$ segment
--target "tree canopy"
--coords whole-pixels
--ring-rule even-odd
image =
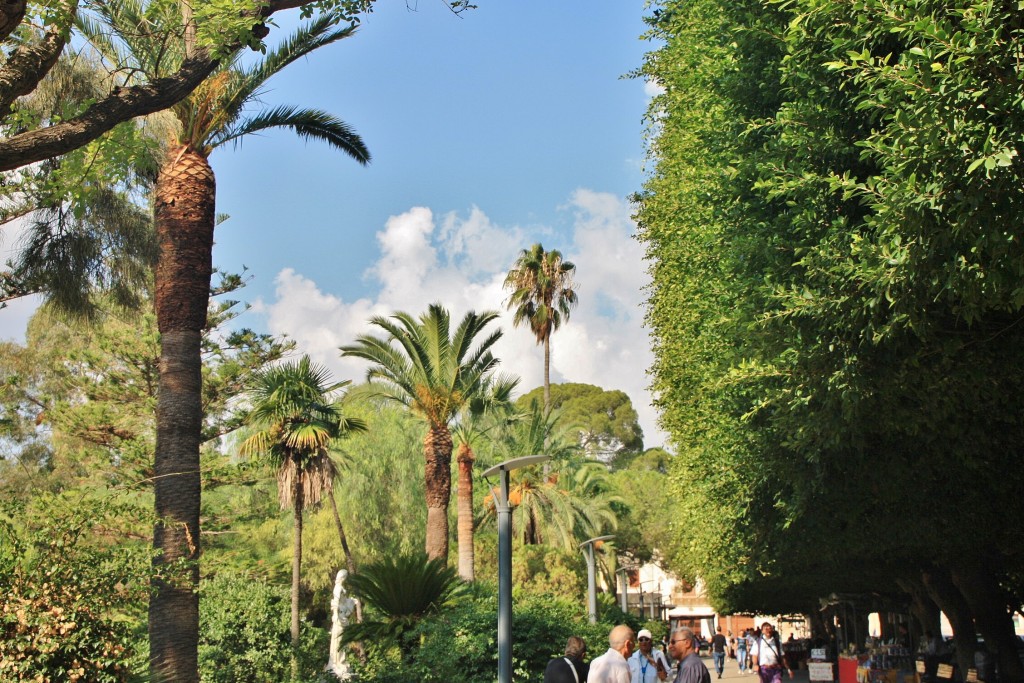
[[[662,2],[650,13],[651,36],[664,41],[639,71],[665,88],[650,108],[652,174],[639,198],[638,220],[654,273],[648,317],[655,339],[654,383],[665,425],[679,451],[673,473],[684,511],[676,559],[704,576],[713,594],[735,607],[760,607],[766,585],[789,585],[794,609],[825,588],[820,579],[829,575],[834,586],[890,588],[895,578],[918,577],[925,565],[947,568],[964,585],[1005,586],[1019,564],[1019,537],[998,519],[1019,510],[1016,454],[1022,431],[1019,356],[1021,167],[1019,162],[1021,73],[1015,57],[1022,49],[1021,16],[1014,6],[974,2]],[[1018,585],[1009,600],[970,598],[976,619],[995,613],[1008,625],[1006,606],[1021,603]],[[744,528],[741,539],[726,544],[724,531]]]
[[[590,456],[607,461],[622,453],[638,453],[643,450],[643,436],[636,412],[628,395],[618,390],[606,390],[593,385],[574,383],[550,385],[550,409],[559,411],[561,424],[578,431],[580,444]],[[545,388],[539,387],[518,398],[515,404],[522,409],[526,409],[534,402],[540,402]]]

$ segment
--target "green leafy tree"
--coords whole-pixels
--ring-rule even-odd
[[[422,474],[422,423],[399,406],[368,395],[371,389],[362,384],[349,392],[348,411],[369,425],[366,432],[354,434],[335,445],[336,458],[343,473],[343,484],[336,492],[340,512],[347,521],[354,554],[360,564],[400,554],[408,554],[422,546],[425,528],[424,481]],[[329,573],[332,586],[334,570]]]
[[[1012,653],[1008,607],[1019,603],[1019,587],[1010,587],[1019,547],[1000,520],[1018,505],[1016,469],[1007,458],[1020,434],[1017,340],[1018,241],[1005,220],[1022,201],[1015,153],[1020,121],[1012,114],[1021,89],[1006,55],[1020,46],[1016,9],[936,3],[792,4],[665,2],[651,12],[651,36],[665,40],[640,71],[666,88],[653,104],[651,153],[657,167],[640,198],[637,217],[655,267],[649,316],[656,342],[655,389],[679,454],[673,468],[681,501],[679,562],[689,562],[724,600],[763,607],[771,593],[805,605],[831,586],[891,592],[936,570],[949,576],[984,636],[1001,653],[1010,679],[1024,678]],[[731,544],[723,533],[745,527],[744,537]],[[709,524],[691,524],[698,509]]]
[[[450,314],[439,304],[432,304],[418,320],[407,313],[399,312],[388,318],[378,316],[371,319],[369,323],[385,331],[386,336],[362,335],[352,344],[340,347],[343,356],[363,358],[371,363],[367,377],[383,398],[408,407],[414,415],[425,423],[428,431],[424,440],[425,486],[427,509],[426,552],[431,559],[440,558],[446,562],[448,554],[448,510],[451,488],[451,455],[453,447],[450,425],[472,400],[479,397],[498,362],[490,350],[502,333],[498,329],[481,338],[487,325],[497,318],[494,312],[468,312],[453,331],[450,326]]]
[[[504,280],[504,288],[511,292],[506,306],[513,311],[513,322],[514,326],[527,325],[535,336],[537,343],[544,346],[544,404],[546,412],[551,410],[550,385],[550,340],[552,335],[568,318],[572,308],[577,304],[577,292],[572,278],[575,271],[575,264],[563,260],[562,254],[558,250],[545,251],[542,244],[538,243],[522,251]]]
[[[648,450],[610,473],[610,485],[620,501],[616,508],[619,521],[616,531],[615,545],[619,555],[629,558],[632,563],[640,565],[652,560],[663,562],[665,554],[674,544],[673,522],[676,516],[675,500],[667,473],[673,457],[661,448]],[[728,538],[735,539],[736,533],[729,533]]]
[[[547,415],[535,405],[533,411],[523,419],[507,424],[495,447],[495,457],[504,460],[527,454],[542,453],[552,456],[547,468],[523,468],[510,473],[509,502],[512,507],[513,528],[518,529],[524,544],[530,545],[542,543],[572,551],[580,542],[615,528],[618,519],[612,505],[618,501],[608,482],[608,470],[603,464],[583,460],[578,455],[578,447],[573,441],[571,431],[560,430],[556,413]],[[497,521],[493,497],[488,497],[484,507],[484,518],[489,521]]]
[[[24,346],[12,343],[0,345],[0,418],[5,437],[0,443],[0,485],[10,497],[27,500],[40,491],[84,490],[96,486],[146,489],[152,472],[159,356],[158,334],[153,313],[128,311],[101,297],[90,320],[64,316],[52,306],[41,306],[29,321]],[[203,426],[203,443],[210,444],[234,431],[244,418],[244,410],[234,399],[252,373],[285,354],[291,346],[244,328],[227,330],[240,313],[238,301],[213,301],[208,315],[212,327],[203,335],[204,375],[203,409],[207,417]],[[208,448],[204,453],[203,476],[206,486],[212,489],[232,479],[234,470],[223,456]],[[223,294],[235,293],[243,283],[237,276],[225,276],[216,290]],[[143,303],[151,299],[146,292],[139,293]]]
[[[255,683],[286,680],[289,675],[290,646],[289,641],[288,591],[250,575],[225,572],[204,580],[200,586],[202,590],[199,657],[201,679],[210,683]],[[323,629],[309,628],[303,630],[299,653],[300,675],[311,681],[323,668],[323,654],[329,647],[327,632]]]
[[[249,420],[258,430],[244,441],[241,448],[242,455],[264,454],[272,458],[276,465],[279,497],[282,508],[292,508],[294,520],[291,601],[291,634],[293,650],[292,678],[297,676],[299,636],[299,597],[301,578],[303,512],[306,507],[317,507],[322,495],[333,487],[335,467],[328,453],[329,444],[347,433],[366,429],[362,421],[346,417],[331,397],[350,382],[331,383],[327,369],[311,362],[308,356],[303,356],[299,361],[271,367],[257,374],[253,379],[249,395],[253,405]]]
[[[609,391],[593,385],[573,383],[553,384],[548,389],[551,410],[559,410],[561,423],[571,425],[578,429],[580,443],[589,456],[608,462],[620,457],[627,457],[643,450],[643,436],[636,411],[633,407],[630,398],[624,392],[616,390]],[[540,400],[545,389],[539,387],[516,399],[516,405],[521,409],[527,409],[531,402]]]
[[[29,505],[5,503],[0,510],[0,587],[5,597],[0,609],[0,675],[5,680],[52,680],[112,683],[130,680],[134,666],[142,663],[132,623],[140,620],[144,611],[148,578],[148,551],[141,542],[128,546],[96,540],[124,528],[126,519],[139,520],[139,507],[107,494],[68,497],[44,495]]]

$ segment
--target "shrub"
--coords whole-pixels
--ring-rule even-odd
[[[223,574],[201,582],[199,663],[201,680],[205,683],[267,683],[288,680],[290,676],[290,596],[287,588],[268,585],[263,581],[236,574]],[[326,665],[329,651],[329,632],[304,622],[301,631],[299,658],[301,680],[315,680]]]
[[[96,526],[107,521],[111,507],[80,500],[78,509],[67,511],[54,500],[49,508],[49,519],[42,521],[29,510],[10,507],[0,511],[0,592],[4,597],[0,610],[0,680],[120,682],[129,679],[133,662],[133,625],[144,621],[145,588],[148,584],[149,557],[143,548],[107,547],[95,542]]]
[[[405,665],[398,667],[397,655],[392,652],[390,661],[385,653],[374,652],[358,668],[359,680],[376,683],[396,683],[409,680],[441,683],[455,680],[467,683],[493,683],[497,668],[497,593],[494,584],[476,583],[470,586],[470,594],[458,603],[423,619],[409,635],[418,645]],[[513,671],[515,680],[525,683],[541,681],[548,660],[561,654],[570,635],[581,636],[587,643],[591,656],[603,653],[607,647],[607,635],[614,623],[605,621],[592,625],[587,620],[585,603],[548,595],[538,595],[517,590],[514,602],[513,625]]]

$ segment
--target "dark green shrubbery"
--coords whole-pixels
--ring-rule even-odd
[[[275,683],[290,679],[290,597],[287,587],[270,585],[241,575],[223,574],[202,583],[199,656],[201,680],[205,683]],[[329,644],[329,632],[309,624],[303,624],[299,651],[300,679],[304,681],[317,680],[327,663]]]
[[[426,617],[406,637],[414,646],[406,664],[401,664],[397,650],[375,650],[359,668],[360,680],[364,682],[393,683],[415,680],[426,683],[456,681],[467,683],[494,683],[497,667],[496,623],[497,619],[497,591],[493,584],[475,583],[462,600],[437,614]],[[513,632],[513,667],[515,679],[524,683],[541,681],[548,660],[561,654],[570,635],[578,635],[588,643],[589,657],[603,653],[607,647],[607,635],[613,625],[624,619],[620,611],[606,602],[601,608],[602,621],[594,625],[589,624],[584,603],[553,596],[517,592],[514,599]]]

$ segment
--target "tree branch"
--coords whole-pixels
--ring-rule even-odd
[[[32,45],[23,45],[14,50],[0,71],[0,112],[7,113],[10,107],[17,98],[33,91],[41,80],[57,62],[66,44],[66,38],[69,32],[68,26],[55,24],[48,29],[42,40]],[[70,23],[77,12],[77,0],[64,0]]]
[[[157,79],[147,84],[125,88],[115,88],[110,94],[87,109],[82,115],[46,128],[24,132],[0,141],[0,171],[12,170],[25,165],[67,153],[88,143],[122,122],[168,108],[185,98],[216,68],[218,61],[212,58],[207,50],[200,50],[196,56],[185,61],[179,71],[173,76]]]
[[[25,15],[27,4],[27,0],[0,0],[0,41],[4,40],[14,32],[21,23]]]

